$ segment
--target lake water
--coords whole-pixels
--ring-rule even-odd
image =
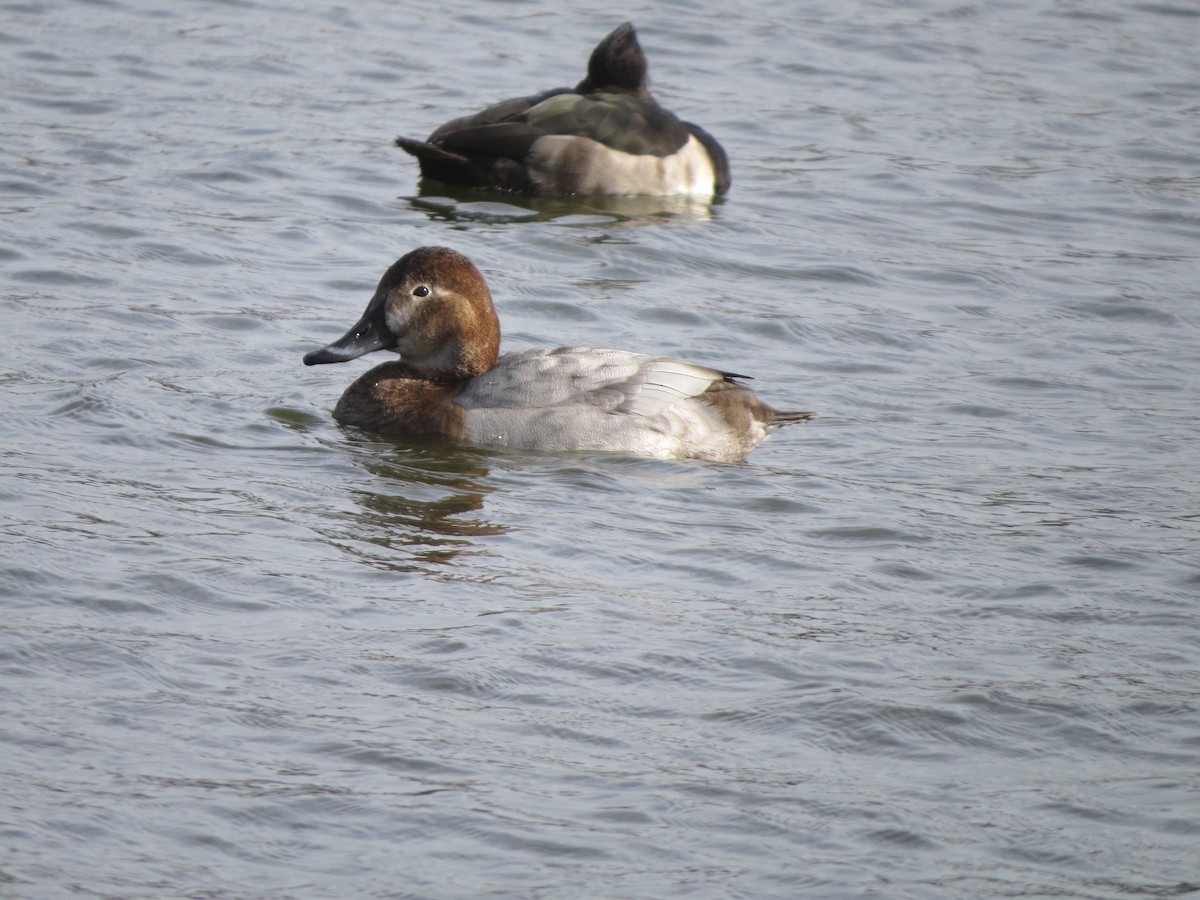
[[[359,897],[418,898],[1171,897],[1200,891],[1200,8],[1187,2],[743,2],[734,17],[698,5],[636,2],[612,11],[577,2],[329,3],[30,0],[0,5],[0,320],[3,328],[0,407],[0,894],[6,897]],[[300,357],[344,332],[391,261],[420,244],[448,244],[472,256],[492,283],[508,346],[586,344],[668,353],[748,374],[770,404],[821,412],[821,419],[777,433],[742,466],[493,452],[433,442],[382,441],[338,428],[329,414],[343,387],[384,356],[306,370]],[[732,158],[734,188],[715,208],[660,202],[531,202],[420,185],[414,161],[390,145],[492,101],[578,80],[592,46],[625,17],[637,23],[660,100],[720,138]]]

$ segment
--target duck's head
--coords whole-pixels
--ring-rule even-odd
[[[469,259],[452,249],[441,247],[421,247],[403,256],[386,271],[361,318],[343,337],[325,347],[306,354],[303,361],[309,365],[349,361],[372,351],[388,349],[399,353],[403,362],[423,376],[437,381],[458,381],[478,375],[490,369],[497,359],[500,340],[499,323],[485,279]]]
[[[596,92],[632,93],[641,94],[647,93],[646,81],[648,68],[645,55],[638,41],[634,25],[626,21],[610,33],[595,47],[589,59],[587,76],[576,88],[576,93],[584,94]]]

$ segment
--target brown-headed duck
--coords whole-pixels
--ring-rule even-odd
[[[488,286],[479,270],[462,254],[444,247],[421,247],[403,256],[386,271],[360,320],[340,339],[303,357],[306,365],[347,361],[377,350],[393,350],[401,358],[372,368],[350,385],[337,404],[333,415],[340,423],[383,435],[439,435],[476,444],[535,451],[566,452],[606,451],[650,457],[738,462],[777,428],[810,419],[813,412],[777,412],[737,380],[743,377],[677,359],[609,349],[570,347],[518,350],[499,357],[500,327]]]

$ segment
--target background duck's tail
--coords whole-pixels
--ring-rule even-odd
[[[401,137],[397,137],[394,144],[422,161],[441,162],[450,162],[464,164],[468,162],[466,158],[459,154],[453,153],[429,142]]]
[[[774,427],[781,427],[807,421],[817,417],[817,413],[812,411],[776,411],[769,424]]]

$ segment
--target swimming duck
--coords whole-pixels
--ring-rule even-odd
[[[397,352],[401,358],[372,368],[350,385],[337,404],[333,415],[340,423],[387,436],[439,435],[476,444],[535,451],[568,452],[608,451],[649,457],[739,461],[777,428],[812,418],[811,412],[776,412],[738,381],[741,376],[675,359],[608,349],[568,347],[520,350],[499,356],[500,328],[487,283],[468,257],[445,247],[421,247],[406,254],[386,271],[360,320],[340,339],[303,357],[306,365],[343,362],[383,348]]]
[[[647,63],[632,23],[623,23],[598,44],[589,59],[587,75],[574,89],[556,88],[526,97],[510,99],[439,126],[425,142],[400,136],[395,144],[418,158],[423,176],[452,184],[498,188],[531,194],[720,196],[730,188],[728,157],[715,139],[700,127],[680,120],[655,102],[646,85]]]

